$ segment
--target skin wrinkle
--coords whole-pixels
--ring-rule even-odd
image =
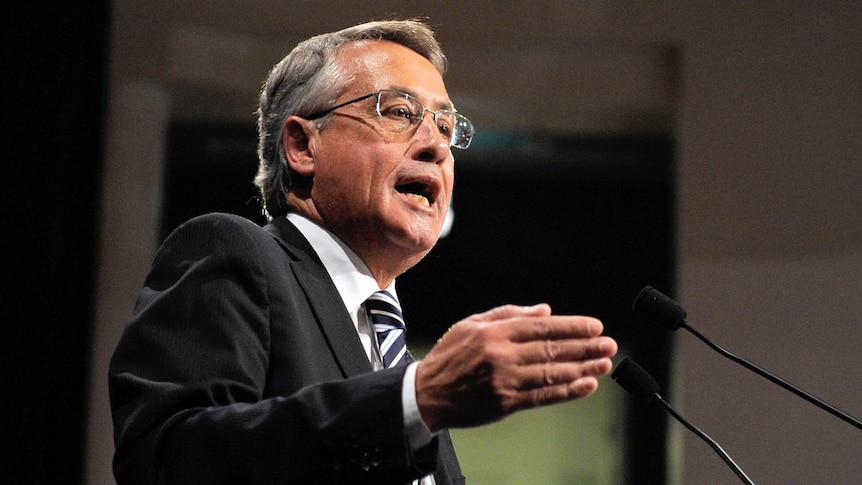
[[[556,380],[554,376],[553,368],[550,362],[544,364],[545,379],[545,383],[549,386],[555,384]]]
[[[547,360],[551,361],[555,361],[559,353],[560,349],[558,343],[553,340],[545,340],[545,356]]]

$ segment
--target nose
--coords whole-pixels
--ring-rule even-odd
[[[450,150],[449,139],[444,136],[438,128],[435,119],[435,114],[426,110],[414,134],[414,138],[417,142],[415,146],[416,153],[415,158],[421,161],[432,162],[439,162],[444,160],[449,156]]]

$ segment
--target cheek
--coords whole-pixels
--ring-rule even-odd
[[[454,167],[451,163],[448,168],[443,171],[444,177],[445,191],[450,200],[453,193],[455,180]]]
[[[351,150],[346,146],[344,150],[328,152],[326,157],[320,159],[316,162],[315,175],[315,184],[319,185],[321,189],[325,187],[327,191],[343,191],[352,188],[351,192],[369,183],[371,175],[365,165],[366,157],[358,150]]]

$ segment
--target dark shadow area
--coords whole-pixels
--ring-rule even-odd
[[[164,177],[164,194],[160,233],[162,241],[173,229],[192,217],[210,212],[223,212],[241,215],[262,225],[267,221],[262,213],[258,191],[252,182],[257,170],[256,146],[257,138],[254,126],[187,122],[175,122],[169,127]]]
[[[3,44],[4,208],[11,224],[4,223],[5,253],[2,316],[3,334],[0,352],[3,388],[0,403],[2,447],[0,451],[0,482],[13,484],[82,484],[89,365],[102,163],[102,138],[107,78],[110,1],[79,3],[3,2]]]

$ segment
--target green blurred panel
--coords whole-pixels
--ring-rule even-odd
[[[604,377],[596,394],[582,400],[518,413],[500,422],[478,428],[452,430],[452,434],[464,474],[471,485],[610,485],[620,483],[623,464],[623,393],[611,385],[610,379]]]

